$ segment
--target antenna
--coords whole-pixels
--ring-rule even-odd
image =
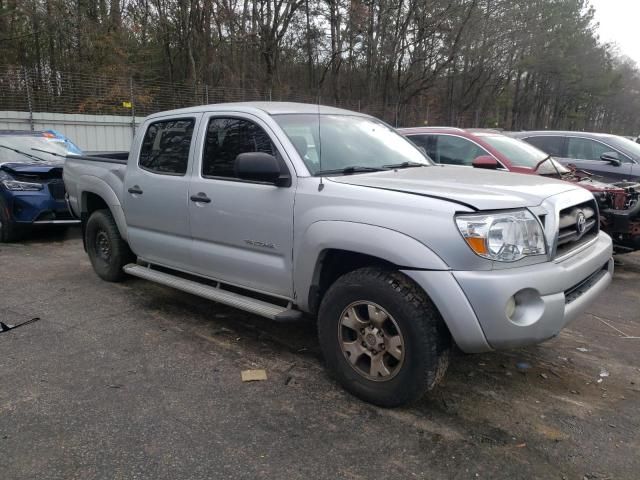
[[[321,125],[320,102],[320,93],[318,93],[317,102],[318,131],[318,144],[317,148],[318,150],[319,166],[319,170],[322,171],[322,150],[321,129]],[[320,182],[318,187],[318,191],[322,191],[324,188],[323,177],[324,176],[320,175]]]

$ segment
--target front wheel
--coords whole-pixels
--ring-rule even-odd
[[[451,342],[450,335],[439,313],[430,300],[417,285],[401,273],[374,268],[364,268],[346,274],[337,280],[328,290],[322,301],[318,317],[318,324],[320,344],[327,366],[344,388],[363,400],[384,407],[393,407],[416,401],[440,381],[447,367]]]
[[[123,280],[125,276],[122,267],[132,262],[136,259],[125,241],[121,237],[114,219],[108,210],[97,210],[91,214],[87,222],[85,232],[85,243],[89,257],[95,272],[104,280],[111,282],[117,282]]]

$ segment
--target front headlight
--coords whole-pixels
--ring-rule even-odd
[[[456,223],[463,237],[471,249],[478,255],[488,259],[505,262],[513,262],[528,256],[546,254],[546,249],[543,229],[533,214],[527,210],[478,214],[466,214],[455,216]]]
[[[43,189],[43,185],[42,184],[9,180],[3,180],[2,183],[4,187],[11,191],[39,191]]]

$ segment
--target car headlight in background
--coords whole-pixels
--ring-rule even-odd
[[[36,183],[24,182],[12,180],[2,180],[2,185],[6,188],[11,191],[39,191],[44,188],[42,184]]]
[[[506,262],[511,262],[519,260],[527,256],[544,255],[546,251],[544,232],[537,218],[527,210],[514,211],[480,214],[466,214],[455,216],[456,223],[463,237],[469,246],[477,255],[492,260]]]

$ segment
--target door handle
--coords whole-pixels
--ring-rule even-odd
[[[128,192],[131,194],[143,195],[143,192],[138,185],[134,185],[134,186],[128,189]]]
[[[192,195],[190,198],[191,201],[198,203],[210,203],[211,201],[212,200],[203,193],[201,192],[196,195]]]

